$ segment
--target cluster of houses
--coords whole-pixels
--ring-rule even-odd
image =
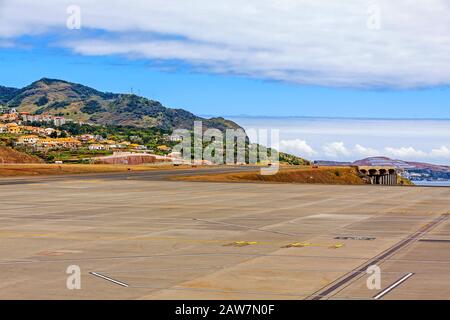
[[[27,112],[17,112],[15,109],[11,109],[8,113],[4,113],[0,115],[0,122],[14,123],[20,125],[22,122],[29,123],[35,122],[40,123],[52,123],[56,126],[61,126],[68,122],[63,116],[56,116],[48,114],[31,114]]]
[[[72,150],[82,148],[86,148],[89,150],[94,151],[113,150],[111,151],[123,150],[144,151],[148,149],[143,145],[135,144],[125,141],[118,142],[113,140],[104,139],[100,136],[96,136],[88,134],[78,136],[66,137],[49,137],[48,132],[43,135],[31,134],[19,135],[14,143],[18,146],[24,146],[29,147],[38,151],[43,151],[51,149],[68,149]]]
[[[76,149],[82,146],[81,142],[76,139],[71,137],[65,138],[55,138],[45,137],[34,135],[25,135],[17,138],[16,145],[21,146],[29,146],[37,150],[62,149]]]
[[[51,128],[36,127],[32,126],[20,125],[16,123],[1,123],[0,121],[0,133],[18,134],[31,133],[41,135],[45,135],[49,136],[54,132],[58,132],[58,130]]]
[[[132,143],[128,141],[120,141],[120,142],[112,140],[107,139],[103,139],[103,137],[99,136],[90,135],[88,134],[83,135],[75,137],[84,144],[87,145],[89,150],[148,150],[144,145],[136,144]]]
[[[44,123],[52,123],[57,127],[63,125],[67,121],[62,117],[58,117],[45,114],[39,115],[34,115],[26,113],[19,113],[12,109],[11,111],[0,115],[0,134],[8,134],[13,136],[15,146],[30,148],[34,151],[63,150],[68,150],[87,149],[93,151],[103,151],[107,150],[113,153],[109,155],[89,158],[92,163],[115,164],[125,164],[129,165],[161,162],[165,163],[170,162],[176,165],[186,164],[205,165],[209,165],[213,163],[203,160],[193,162],[184,160],[179,152],[171,152],[171,148],[165,145],[160,145],[156,148],[167,156],[163,156],[150,153],[146,146],[125,141],[117,141],[106,139],[99,135],[89,134],[85,134],[74,136],[68,136],[67,132],[62,131],[54,128],[37,127],[29,125],[37,122]],[[167,134],[162,137],[169,142],[180,141],[180,137],[172,137]]]
[[[44,123],[53,124],[56,126],[60,126],[64,125],[68,121],[63,117],[46,114],[37,115],[24,112],[19,113],[14,109],[12,109],[7,113],[0,114],[0,133],[18,134],[25,133],[32,133],[40,135],[45,135],[49,136],[57,130],[51,128],[47,128],[37,127],[26,125],[32,123]]]
[[[43,151],[51,149],[71,149],[86,148],[90,150],[108,150],[121,151],[125,150],[144,151],[147,149],[144,145],[134,144],[127,141],[116,141],[105,139],[102,136],[87,134],[69,137],[65,134],[61,137],[61,131],[53,128],[37,127],[26,124],[35,122],[46,123],[52,123],[56,126],[60,126],[67,122],[65,118],[45,114],[39,115],[34,115],[27,113],[17,113],[14,109],[9,112],[0,115],[0,134],[5,133],[18,136],[15,139],[15,145],[20,146],[29,147],[37,151]],[[161,146],[163,149],[167,146]]]

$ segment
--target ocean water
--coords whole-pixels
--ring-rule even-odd
[[[448,181],[413,181],[414,184],[418,186],[426,186],[443,187],[450,187],[450,180],[446,180]]]

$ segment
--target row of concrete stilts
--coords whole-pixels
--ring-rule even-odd
[[[370,176],[372,185],[373,184],[380,185],[397,185],[397,174],[387,174],[385,175],[378,175]]]

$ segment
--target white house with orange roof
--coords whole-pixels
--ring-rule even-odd
[[[20,136],[17,140],[16,144],[23,145],[34,145],[39,141],[39,137],[36,135],[23,135],[25,136]]]
[[[107,150],[110,148],[106,145],[100,144],[93,144],[89,145],[88,149],[91,150]]]
[[[57,131],[56,129],[52,128],[45,128],[44,131],[47,136],[49,136],[53,133]]]

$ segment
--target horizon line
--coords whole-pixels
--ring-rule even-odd
[[[260,115],[250,115],[246,114],[232,115],[221,115],[201,114],[198,116],[208,118],[214,117],[233,118],[247,118],[262,119],[266,118],[275,119],[285,119],[289,118],[310,119],[318,119],[341,120],[393,120],[400,121],[398,120],[409,121],[414,121],[418,120],[423,121],[450,121],[450,118],[443,118],[421,117],[414,118],[410,117],[409,118],[393,117],[389,118],[383,117],[366,117],[330,116],[308,116],[302,115],[282,116]]]

